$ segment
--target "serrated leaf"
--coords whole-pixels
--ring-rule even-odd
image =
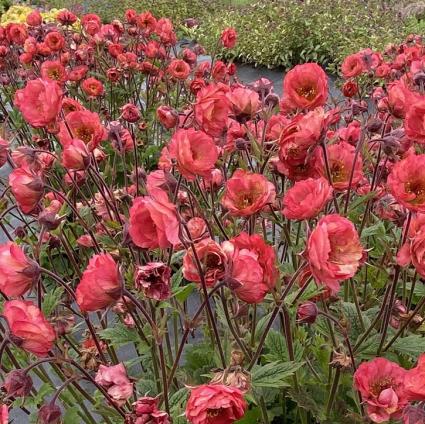
[[[253,369],[252,376],[252,382],[254,387],[277,388],[287,386],[290,384],[284,380],[289,377],[295,373],[304,363],[302,362],[299,363],[295,362],[284,362],[277,361],[261,366],[257,366]]]
[[[45,316],[50,316],[50,315],[54,310],[59,303],[64,293],[64,289],[61,287],[56,287],[52,290],[48,291],[45,295],[43,299],[42,308],[42,310]]]
[[[139,342],[140,340],[139,336],[135,330],[128,327],[121,323],[115,323],[115,325],[111,327],[105,329],[99,332],[101,338],[109,340],[114,346],[119,346],[131,343]]]
[[[78,407],[70,407],[72,408],[67,408],[65,409],[65,413],[63,417],[63,424],[74,424],[80,422],[80,418],[78,413],[79,409]]]
[[[189,296],[195,288],[195,284],[194,283],[190,283],[182,287],[178,287],[173,293],[173,296],[180,302],[184,302]]]
[[[389,350],[393,351],[397,353],[406,355],[415,359],[421,354],[425,351],[425,337],[417,335],[409,335],[409,336],[402,338],[397,339],[392,345]]]

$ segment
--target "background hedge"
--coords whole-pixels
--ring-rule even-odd
[[[88,11],[98,13],[106,22],[121,15],[127,8],[134,8],[139,11],[150,10],[158,17],[163,16],[171,17],[176,27],[181,31],[181,35],[197,40],[212,52],[216,47],[217,37],[226,26],[235,27],[239,35],[238,43],[235,49],[220,53],[243,62],[270,67],[280,66],[288,68],[298,63],[309,61],[316,61],[333,69],[348,54],[366,47],[381,49],[388,43],[400,41],[410,32],[425,33],[425,2],[368,0],[265,0],[261,1],[239,0],[157,0],[153,1],[139,0],[87,0],[83,3],[76,0],[43,0],[46,7],[65,7],[82,12]],[[196,28],[188,29],[183,25],[186,18],[195,18],[199,24]]]

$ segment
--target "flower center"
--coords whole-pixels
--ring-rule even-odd
[[[308,100],[312,100],[315,98],[316,94],[316,88],[313,86],[304,86],[297,88],[297,90],[296,91],[298,95],[307,99]]]
[[[346,180],[346,171],[345,166],[343,162],[337,161],[339,162],[336,162],[332,163],[331,168],[332,181],[335,182],[341,182]]]
[[[87,144],[88,143],[92,140],[92,132],[89,127],[83,126],[81,127],[79,127],[74,130],[76,134],[77,138],[78,138],[83,141]]]
[[[370,386],[370,391],[374,396],[378,397],[383,390],[393,387],[394,383],[392,378],[388,376],[373,382]]]
[[[419,180],[413,180],[415,181],[410,181],[405,184],[405,188],[408,193],[412,193],[416,196],[415,199],[411,200],[410,203],[415,204],[420,204],[425,202],[425,181]]]

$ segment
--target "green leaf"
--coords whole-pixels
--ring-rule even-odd
[[[121,323],[115,323],[114,325],[99,332],[101,338],[109,340],[114,346],[119,346],[124,345],[130,343],[135,343],[140,341],[139,335],[137,333],[134,329],[131,329]]]
[[[178,287],[177,289],[173,291],[173,296],[180,302],[184,302],[189,296],[195,288],[195,284],[193,282],[182,287]]]
[[[79,408],[74,406],[75,407],[67,408],[66,407],[65,413],[63,419],[63,424],[74,424],[78,422],[80,422],[80,418],[78,414]]]
[[[389,349],[397,353],[406,355],[415,359],[421,354],[425,351],[425,338],[418,335],[409,335],[409,336],[402,338],[397,339],[392,345]]]
[[[305,363],[288,362],[274,361],[276,362],[269,363],[263,366],[258,366],[253,369],[252,376],[252,382],[254,387],[268,387],[277,388],[287,386],[290,384],[284,380],[293,374]]]
[[[59,303],[64,293],[64,289],[61,287],[57,287],[52,290],[48,291],[43,298],[42,309],[45,316],[49,316],[54,310]]]
[[[242,419],[235,422],[237,423],[234,424],[251,424],[256,423],[261,416],[261,412],[259,408],[257,407],[247,411]]]

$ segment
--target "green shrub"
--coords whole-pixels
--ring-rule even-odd
[[[134,8],[139,11],[151,10],[154,15],[170,17],[180,33],[195,39],[205,46],[209,52],[215,51],[220,33],[227,26],[235,27],[238,33],[238,44],[234,49],[226,51],[222,50],[216,53],[223,56],[244,62],[271,67],[281,66],[287,68],[306,61],[315,61],[334,69],[346,55],[363,48],[382,49],[388,42],[397,42],[414,29],[423,31],[421,22],[417,16],[401,19],[401,2],[376,0],[269,0],[254,2],[250,0],[158,0],[154,2],[147,0],[123,0],[111,2],[110,0],[87,0],[83,12],[97,13],[106,21],[123,16],[124,11],[129,8]],[[64,7],[81,10],[81,2],[77,0],[45,0],[52,7]],[[183,26],[185,18],[196,18],[200,25],[194,29],[188,29]],[[409,8],[416,11],[420,8]]]

